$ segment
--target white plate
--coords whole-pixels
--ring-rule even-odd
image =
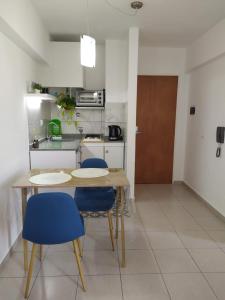
[[[109,174],[109,171],[105,169],[97,168],[81,168],[83,169],[78,169],[71,172],[72,175],[76,177],[83,178],[92,178],[105,176]]]
[[[59,173],[44,173],[30,177],[29,181],[32,183],[42,185],[52,185],[64,183],[72,179],[71,175],[61,172]]]

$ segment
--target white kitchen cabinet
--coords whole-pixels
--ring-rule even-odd
[[[109,168],[123,168],[124,166],[124,143],[87,143],[81,146],[81,162],[88,158],[99,158],[104,159],[107,163]]]
[[[76,168],[76,152],[74,151],[43,151],[40,150],[36,151],[30,151],[30,157],[31,169],[40,168],[45,168],[43,169],[50,168]]]
[[[104,159],[104,145],[101,143],[87,143],[81,146],[81,162],[88,158],[99,158]]]
[[[104,158],[107,163],[109,168],[123,168],[124,166],[124,146],[113,145],[105,145],[104,150]]]
[[[38,77],[38,81],[44,86],[49,87],[83,87],[84,83],[84,79],[83,68],[80,63],[80,42],[50,42],[50,62],[48,66],[40,66],[39,71]]]
[[[127,102],[127,95],[128,73],[128,48],[127,41],[119,40],[106,40],[105,49],[105,75],[106,97],[106,102]]]

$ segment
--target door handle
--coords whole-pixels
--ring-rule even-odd
[[[136,131],[136,134],[142,134],[144,132],[140,131]]]

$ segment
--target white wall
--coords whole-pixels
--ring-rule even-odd
[[[49,58],[49,35],[44,26],[40,18],[32,4],[29,0],[9,0],[5,1],[0,1],[0,31],[1,31],[12,40],[21,48],[29,54],[33,58],[44,62],[48,62]]]
[[[216,158],[216,126],[225,126],[225,46],[225,19],[224,19],[195,41],[187,50],[187,68],[190,72],[189,76],[190,80],[188,92],[189,98],[189,106],[196,105],[196,115],[188,117],[185,170],[185,182],[218,211],[225,216],[225,198],[224,194],[225,178],[225,155],[224,150],[221,158]]]
[[[216,158],[216,126],[225,126],[225,57],[221,58],[202,67],[194,71],[190,75],[189,98],[189,104],[196,106],[196,115],[188,117],[188,125],[186,151],[185,182],[197,192],[201,196],[216,209],[225,216],[225,195],[224,191],[225,183],[225,146],[221,158]]]
[[[35,80],[35,73],[36,65],[30,58],[2,34],[0,32],[0,80],[1,84],[0,93],[0,122],[1,134],[0,163],[1,167],[0,182],[0,235],[1,239],[0,246],[0,263],[7,253],[17,237],[21,230],[21,211],[20,192],[10,189],[17,176],[29,168],[28,141],[28,132],[26,111],[24,101],[24,93],[26,93],[26,80]]]
[[[204,34],[187,48],[187,70],[191,71],[192,70],[217,58],[221,56],[225,53],[225,19],[221,21],[212,28],[209,31]]]
[[[175,134],[174,155],[173,178],[174,181],[179,181],[183,180],[184,174],[184,167],[185,145],[186,120],[187,114],[187,100],[186,96],[187,86],[187,77],[185,74],[185,66],[186,52],[184,48],[170,48],[148,47],[140,47],[139,54],[139,62],[138,75],[175,75],[179,76],[177,101],[176,122]]]

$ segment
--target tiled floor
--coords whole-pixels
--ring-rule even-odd
[[[127,268],[120,268],[119,264],[121,244],[119,240],[115,252],[112,252],[106,219],[88,219],[86,223],[87,228],[86,235],[82,242],[84,250],[83,262],[88,290],[85,294],[81,288],[76,265],[72,250],[72,245],[68,244],[49,247],[45,247],[45,257],[42,265],[37,259],[29,300],[36,300],[156,300],[225,300],[225,223],[217,217],[192,193],[182,185],[137,185],[136,190],[136,209],[131,213],[131,217],[125,217]],[[0,300],[23,300],[23,291],[25,280],[23,268],[23,256],[21,242],[19,242],[10,258],[0,267]]]

